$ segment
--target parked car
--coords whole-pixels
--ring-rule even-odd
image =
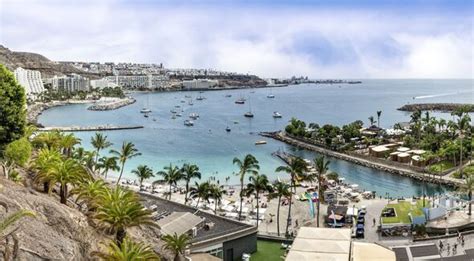
[[[356,229],[356,238],[364,238],[364,225],[362,224],[357,224]]]

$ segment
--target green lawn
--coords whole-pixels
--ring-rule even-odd
[[[284,250],[280,248],[281,243],[277,242],[268,241],[262,240],[258,240],[257,243],[257,247],[258,249],[256,253],[252,254],[250,260],[253,261],[259,261],[276,260],[274,261],[282,260],[284,260],[279,257],[284,255]]]
[[[410,218],[408,214],[411,213],[414,217],[423,215],[422,207],[423,205],[423,201],[422,199],[418,201],[416,205],[412,205],[410,202],[402,201],[395,204],[389,204],[384,208],[394,208],[396,213],[396,217],[382,217],[382,223],[386,224],[395,223],[411,224],[411,222]],[[429,206],[429,201],[425,199],[425,206]]]
[[[429,167],[429,171],[433,173],[437,174],[441,172],[443,172],[454,167],[454,165],[452,161],[448,161],[444,160],[437,163],[433,164],[430,166]]]

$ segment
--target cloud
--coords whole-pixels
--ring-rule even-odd
[[[54,60],[162,62],[168,67],[216,68],[222,70],[253,73],[265,77],[284,77],[294,75],[306,75],[317,78],[458,78],[472,77],[473,46],[471,13],[463,11],[456,12],[448,9],[441,13],[420,7],[414,10],[380,7],[370,7],[355,8],[340,4],[336,6],[322,5],[313,6],[308,3],[289,5],[275,5],[263,2],[257,5],[233,4],[201,4],[182,2],[162,2],[157,4],[153,1],[126,2],[120,1],[19,1],[2,1],[0,42],[13,50],[38,52]]]

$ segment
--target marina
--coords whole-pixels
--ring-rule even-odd
[[[99,125],[105,121],[115,125],[142,125],[143,129],[112,132],[108,133],[110,140],[118,144],[125,140],[134,142],[144,155],[131,160],[123,175],[130,176],[129,172],[139,164],[146,164],[157,170],[170,163],[181,165],[184,161],[199,164],[204,178],[216,176],[223,181],[226,177],[230,177],[228,184],[237,184],[238,178],[233,174],[236,170],[232,163],[234,157],[252,153],[260,162],[261,172],[268,175],[270,179],[286,178],[285,174],[275,172],[275,168],[283,164],[281,160],[272,156],[271,153],[280,149],[305,158],[312,159],[319,154],[271,139],[263,146],[257,146],[253,143],[259,140],[257,133],[272,130],[282,130],[293,115],[310,122],[324,122],[341,125],[360,119],[364,121],[378,109],[383,111],[381,125],[388,128],[395,123],[409,120],[408,114],[395,109],[421,93],[443,93],[448,86],[453,86],[464,92],[470,90],[470,82],[461,80],[437,81],[435,85],[430,81],[388,80],[366,80],[362,83],[353,86],[343,85],[341,89],[328,85],[321,86],[309,85],[290,86],[273,89],[275,99],[268,99],[269,88],[258,88],[252,93],[241,90],[231,90],[206,92],[206,99],[191,106],[182,106],[184,116],[194,112],[200,115],[199,120],[195,121],[193,127],[184,126],[183,121],[172,120],[169,111],[186,95],[197,97],[200,92],[135,93],[136,103],[118,110],[99,113],[85,110],[86,105],[73,105],[47,110],[39,118],[39,122],[46,126]],[[446,188],[437,184],[425,184],[421,181],[338,159],[331,159],[330,170],[336,172],[349,183],[356,183],[364,189],[377,191],[378,195],[407,196],[419,195],[424,191],[437,194],[444,193]],[[250,96],[252,101],[252,111],[256,116],[252,119],[243,117],[248,108],[235,104],[232,99],[222,99],[229,94],[233,97]],[[153,110],[153,117],[161,119],[157,121],[136,116],[149,96],[149,108]],[[468,95],[450,96],[453,102],[468,103],[469,99]],[[89,140],[91,133],[83,132],[76,134],[83,140]],[[398,93],[387,100],[386,96],[396,88]],[[433,97],[430,102],[443,102],[443,97]],[[272,118],[275,110],[282,114],[282,118]],[[231,132],[225,131],[229,124],[233,124]],[[368,97],[359,99],[354,97]]]

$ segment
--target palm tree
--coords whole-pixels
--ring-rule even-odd
[[[103,157],[99,159],[99,168],[104,170],[103,171],[104,179],[107,180],[107,175],[109,171],[110,170],[115,171],[119,171],[120,169],[117,162],[118,158],[116,157]]]
[[[373,116],[369,116],[371,117],[368,117],[370,123],[370,127],[372,127],[376,121],[375,121]]]
[[[137,243],[134,242],[127,237],[120,246],[114,242],[110,242],[105,251],[106,252],[93,252],[92,255],[98,257],[102,260],[111,261],[136,260],[148,260],[159,261],[160,259],[158,255],[153,251],[152,247],[141,242]]]
[[[296,158],[291,158],[288,166],[281,166],[277,167],[276,171],[279,172],[285,172],[289,174],[290,174],[290,193],[292,188],[295,193],[296,191],[295,183],[300,179],[303,177],[303,173],[307,166],[306,162],[301,158],[299,157],[294,157]],[[289,227],[291,223],[291,212],[292,200],[292,196],[290,196],[289,201],[289,207],[287,221],[286,229],[285,233],[288,237],[288,233]]]
[[[177,235],[175,232],[173,235],[166,235],[162,237],[162,238],[165,243],[163,247],[164,250],[169,250],[173,252],[175,261],[179,261],[182,255],[183,256],[184,255],[184,251],[185,251],[189,243],[190,239],[188,235],[186,234]]]
[[[321,201],[325,202],[324,201],[324,191],[323,186],[324,176],[329,168],[328,167],[330,163],[330,161],[326,161],[324,156],[321,156],[314,159],[314,163],[316,167],[316,169],[318,173],[318,196],[319,198],[317,204],[317,213],[318,211],[317,218],[317,227],[319,227],[320,207]]]
[[[248,183],[246,189],[245,188],[246,194],[247,198],[248,197],[254,193],[256,194],[257,212],[257,228],[259,224],[259,197],[261,193],[270,192],[274,191],[273,190],[266,175],[262,174],[263,175],[250,176],[249,179],[250,183]]]
[[[110,153],[117,156],[118,159],[121,165],[119,178],[118,179],[116,183],[118,185],[123,174],[125,164],[127,160],[137,156],[141,155],[135,147],[134,143],[128,142],[123,142],[120,152],[115,150],[111,150]]]
[[[453,112],[452,113],[453,117],[454,115],[458,117],[457,126],[458,132],[459,130],[460,150],[460,158],[459,167],[460,177],[462,180],[463,176],[463,166],[462,162],[463,152],[463,147],[464,131],[470,126],[469,124],[471,120],[466,108],[462,108]]]
[[[382,112],[381,110],[380,110],[376,112],[377,114],[377,120],[378,128],[380,128],[380,119]]]
[[[211,186],[209,182],[205,182],[199,183],[195,182],[195,186],[190,188],[190,192],[189,197],[192,198],[198,198],[196,206],[197,209],[199,205],[199,204],[201,200],[205,200],[208,201],[210,196],[210,186]]]
[[[59,131],[52,131],[48,132],[44,132],[39,134],[33,139],[33,143],[36,147],[53,149],[54,148],[59,148],[61,139],[61,135]]]
[[[279,224],[280,218],[280,211],[281,201],[282,197],[286,198],[290,198],[292,194],[290,190],[290,186],[286,183],[279,181],[277,181],[273,183],[273,190],[269,195],[269,199],[278,198],[277,217],[277,233],[279,237],[280,235],[280,222]]]
[[[68,158],[70,158],[72,155],[72,151],[75,145],[77,145],[81,143],[81,139],[78,138],[74,136],[75,135],[71,133],[66,135],[61,135],[60,143],[60,147],[62,148],[64,155]]]
[[[59,191],[60,199],[61,204],[67,204],[68,192],[68,184],[78,184],[85,181],[90,177],[84,167],[79,164],[76,160],[70,159],[66,159],[60,161],[53,165],[51,167],[49,171],[46,175],[49,179],[52,184],[58,183],[60,187],[60,193]]]
[[[179,181],[183,179],[183,174],[180,169],[176,166],[173,166],[170,162],[170,165],[165,167],[164,166],[164,171],[160,171],[156,173],[158,176],[162,176],[164,178],[153,183],[165,183],[169,185],[169,200],[171,200],[172,189],[173,185],[176,186]]]
[[[216,184],[211,184],[209,187],[209,197],[212,197],[214,200],[215,205],[214,208],[214,213],[217,214],[217,207],[219,203],[220,205],[223,196],[226,192],[226,191],[222,185]]]
[[[50,183],[50,179],[48,178],[48,174],[52,166],[56,164],[61,161],[61,154],[55,149],[44,148],[39,151],[36,159],[33,163],[33,168],[38,172],[35,176],[35,182],[39,183],[43,183],[44,192],[49,192]]]
[[[88,180],[85,182],[81,183],[71,191],[71,195],[76,195],[76,202],[84,203],[87,204],[88,210],[90,212],[96,209],[97,207],[95,200],[99,195],[106,192],[107,188],[106,183],[101,179],[96,180]]]
[[[144,209],[139,200],[139,197],[132,191],[117,186],[112,189],[106,189],[104,193],[100,193],[96,198],[94,203],[98,206],[94,214],[94,218],[99,221],[100,225],[108,231],[108,232],[115,233],[116,242],[120,247],[126,235],[126,229],[131,227],[144,225],[157,226],[151,216],[151,211]]]
[[[96,150],[95,164],[97,164],[100,152],[100,150],[105,149],[113,145],[114,144],[108,141],[107,140],[107,136],[104,136],[102,133],[96,132],[94,137],[91,137],[91,143],[92,145]]]
[[[258,174],[258,170],[260,169],[258,160],[252,155],[251,154],[247,154],[244,159],[243,161],[239,159],[236,156],[233,160],[233,164],[238,166],[239,170],[240,171],[236,174],[240,177],[240,200],[239,219],[241,219],[242,210],[242,206],[244,193],[244,179],[246,174],[256,175]]]
[[[139,165],[136,170],[132,170],[133,175],[134,174],[138,177],[139,181],[140,190],[142,190],[142,185],[143,181],[152,177],[154,177],[153,170],[149,167],[146,165]]]
[[[470,216],[472,212],[472,199],[474,188],[474,174],[469,174],[471,175],[467,175],[465,179],[465,185],[458,188],[461,193],[465,193],[468,197],[469,201],[469,206],[468,215]]]
[[[190,181],[194,178],[201,179],[201,173],[199,172],[199,168],[197,165],[193,164],[186,164],[188,163],[184,164],[182,168],[181,167],[181,171],[184,175],[183,178],[185,181],[186,182],[185,187],[185,203],[186,205],[188,201],[189,185]]]

